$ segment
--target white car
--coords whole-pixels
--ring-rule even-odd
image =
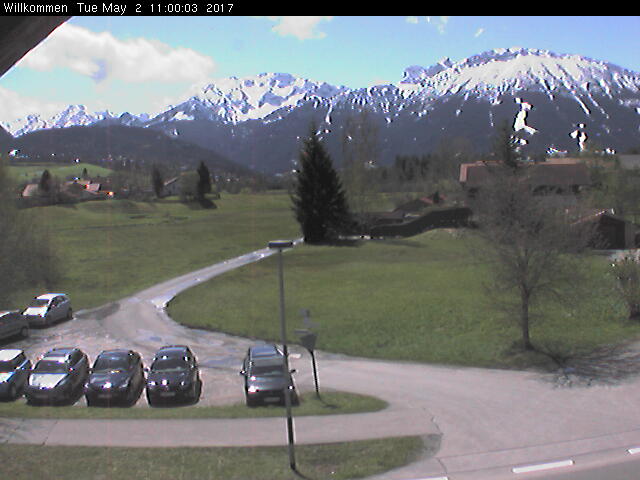
[[[47,326],[54,322],[60,321],[64,319],[70,319],[74,316],[69,298],[65,293],[47,293],[34,298],[28,307],[22,313],[27,319],[30,326]]]

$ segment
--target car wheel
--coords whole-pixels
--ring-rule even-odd
[[[69,320],[73,319],[73,312],[72,308],[69,308],[67,314],[67,320]]]
[[[11,400],[14,400],[18,398],[18,389],[14,382],[9,386],[9,392],[8,392],[10,401]]]
[[[85,397],[86,399],[86,403],[88,407],[91,407],[95,406],[95,401],[90,397]]]
[[[148,392],[147,392],[146,396],[148,405],[150,406],[154,406],[155,405],[154,402]]]
[[[246,406],[250,408],[253,408],[257,406],[257,401],[249,396],[246,396]]]

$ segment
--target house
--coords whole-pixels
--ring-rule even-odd
[[[587,165],[577,161],[567,161],[568,159],[555,159],[551,161],[535,163],[525,163],[520,167],[524,170],[525,180],[536,193],[578,194],[583,188],[591,185],[590,173]],[[468,197],[472,197],[484,186],[491,181],[492,170],[506,168],[499,162],[480,162],[461,164],[459,180]]]
[[[394,210],[394,212],[402,212],[406,215],[412,214],[416,214],[422,212],[425,208],[443,203],[445,199],[444,195],[439,194],[439,192],[435,192],[434,194],[428,196],[424,196],[404,203],[398,206]]]
[[[589,213],[576,221],[576,223],[589,222],[595,222],[595,227],[596,237],[592,243],[592,246],[599,249],[624,249],[637,248],[640,237],[640,230],[638,226],[629,221],[615,215],[611,209],[599,209]]]
[[[179,181],[180,177],[175,177],[164,182],[163,191],[163,196],[170,196],[179,195],[181,186],[181,182]]]
[[[21,198],[26,198],[35,197],[39,195],[39,186],[36,182],[36,184],[27,184],[24,188],[21,193]]]

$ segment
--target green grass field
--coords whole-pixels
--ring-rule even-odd
[[[310,309],[313,320],[319,323],[318,349],[370,357],[450,364],[519,368],[548,362],[547,356],[524,355],[514,346],[521,335],[514,321],[505,318],[486,292],[489,268],[481,246],[471,236],[435,231],[408,239],[369,242],[357,247],[333,247],[301,246],[285,254],[287,316],[291,339],[295,337],[293,330],[302,326],[300,309]],[[180,203],[174,197],[155,202],[117,200],[35,208],[25,211],[47,227],[55,243],[64,275],[54,289],[70,293],[75,309],[95,307],[129,295],[164,280],[265,246],[270,239],[299,237],[299,228],[292,215],[288,194],[280,193],[225,195],[215,202],[219,208],[210,210]],[[202,284],[182,294],[168,306],[173,318],[187,325],[268,340],[278,340],[278,299],[276,258],[270,258]],[[588,260],[589,280],[583,284],[567,286],[568,298],[547,303],[536,311],[541,318],[532,325],[532,341],[537,346],[565,354],[640,337],[640,326],[628,323],[604,257],[596,256]],[[12,303],[1,308],[21,308],[32,296],[41,293],[42,286],[20,292]]]
[[[217,262],[266,246],[268,241],[274,238],[299,236],[298,227],[289,209],[289,197],[284,193],[258,195],[225,195],[216,202],[218,209],[207,209],[181,203],[174,197],[155,202],[137,202],[126,200],[110,200],[59,206],[38,207],[25,210],[35,221],[46,227],[54,243],[61,267],[62,279],[53,289],[69,293],[75,310],[94,307],[122,298],[162,281]],[[20,292],[11,304],[0,308],[21,308],[32,297],[42,292],[42,286]]]
[[[518,368],[547,363],[548,357],[535,354],[525,354],[514,347],[521,336],[518,327],[512,319],[507,319],[487,295],[488,263],[483,257],[481,247],[471,236],[443,231],[433,231],[409,239],[369,242],[357,247],[332,247],[302,246],[284,254],[286,300],[289,335],[295,339],[294,329],[302,327],[300,309],[310,309],[312,320],[319,323],[317,348],[359,356],[447,364]],[[275,341],[279,336],[279,308],[276,258],[269,259],[226,274],[181,294],[169,304],[169,313],[176,320],[187,325]],[[614,343],[640,336],[640,325],[626,321],[624,306],[619,300],[604,257],[595,256],[588,259],[589,279],[585,284],[569,286],[568,298],[546,304],[536,310],[540,318],[532,325],[533,345],[565,353],[573,353],[605,343]],[[202,316],[203,311],[213,312]]]
[[[60,179],[64,179],[69,176],[74,176],[81,177],[83,171],[86,167],[89,177],[95,177],[100,176],[107,177],[112,171],[106,168],[86,163],[68,164],[55,164],[43,163],[41,164],[30,164],[10,166],[8,170],[10,176],[14,178],[17,182],[28,182],[34,179],[39,179],[44,171],[47,170],[54,176]]]
[[[297,468],[302,477],[289,470],[287,447],[225,448],[112,448],[90,447],[62,447],[6,444],[0,446],[0,462],[4,478],[15,480],[29,480],[36,478],[63,480],[122,480],[126,479],[147,480],[293,480],[303,478],[314,480],[361,478],[384,472],[405,464],[418,457],[426,448],[428,452],[433,447],[418,437],[399,438],[319,445],[297,445],[295,450]]]

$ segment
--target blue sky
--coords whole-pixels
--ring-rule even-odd
[[[472,55],[496,48],[522,47],[544,49],[557,53],[578,54],[640,72],[640,17],[459,17],[455,16],[329,17],[116,17],[73,17],[0,79],[0,121],[10,121],[30,113],[39,113],[47,118],[69,104],[83,104],[93,110],[109,109],[113,112],[157,113],[167,106],[185,100],[202,86],[218,78],[250,76],[266,72],[285,72],[311,79],[354,88],[401,81],[405,68],[412,65],[431,66],[446,56],[455,62]]]

